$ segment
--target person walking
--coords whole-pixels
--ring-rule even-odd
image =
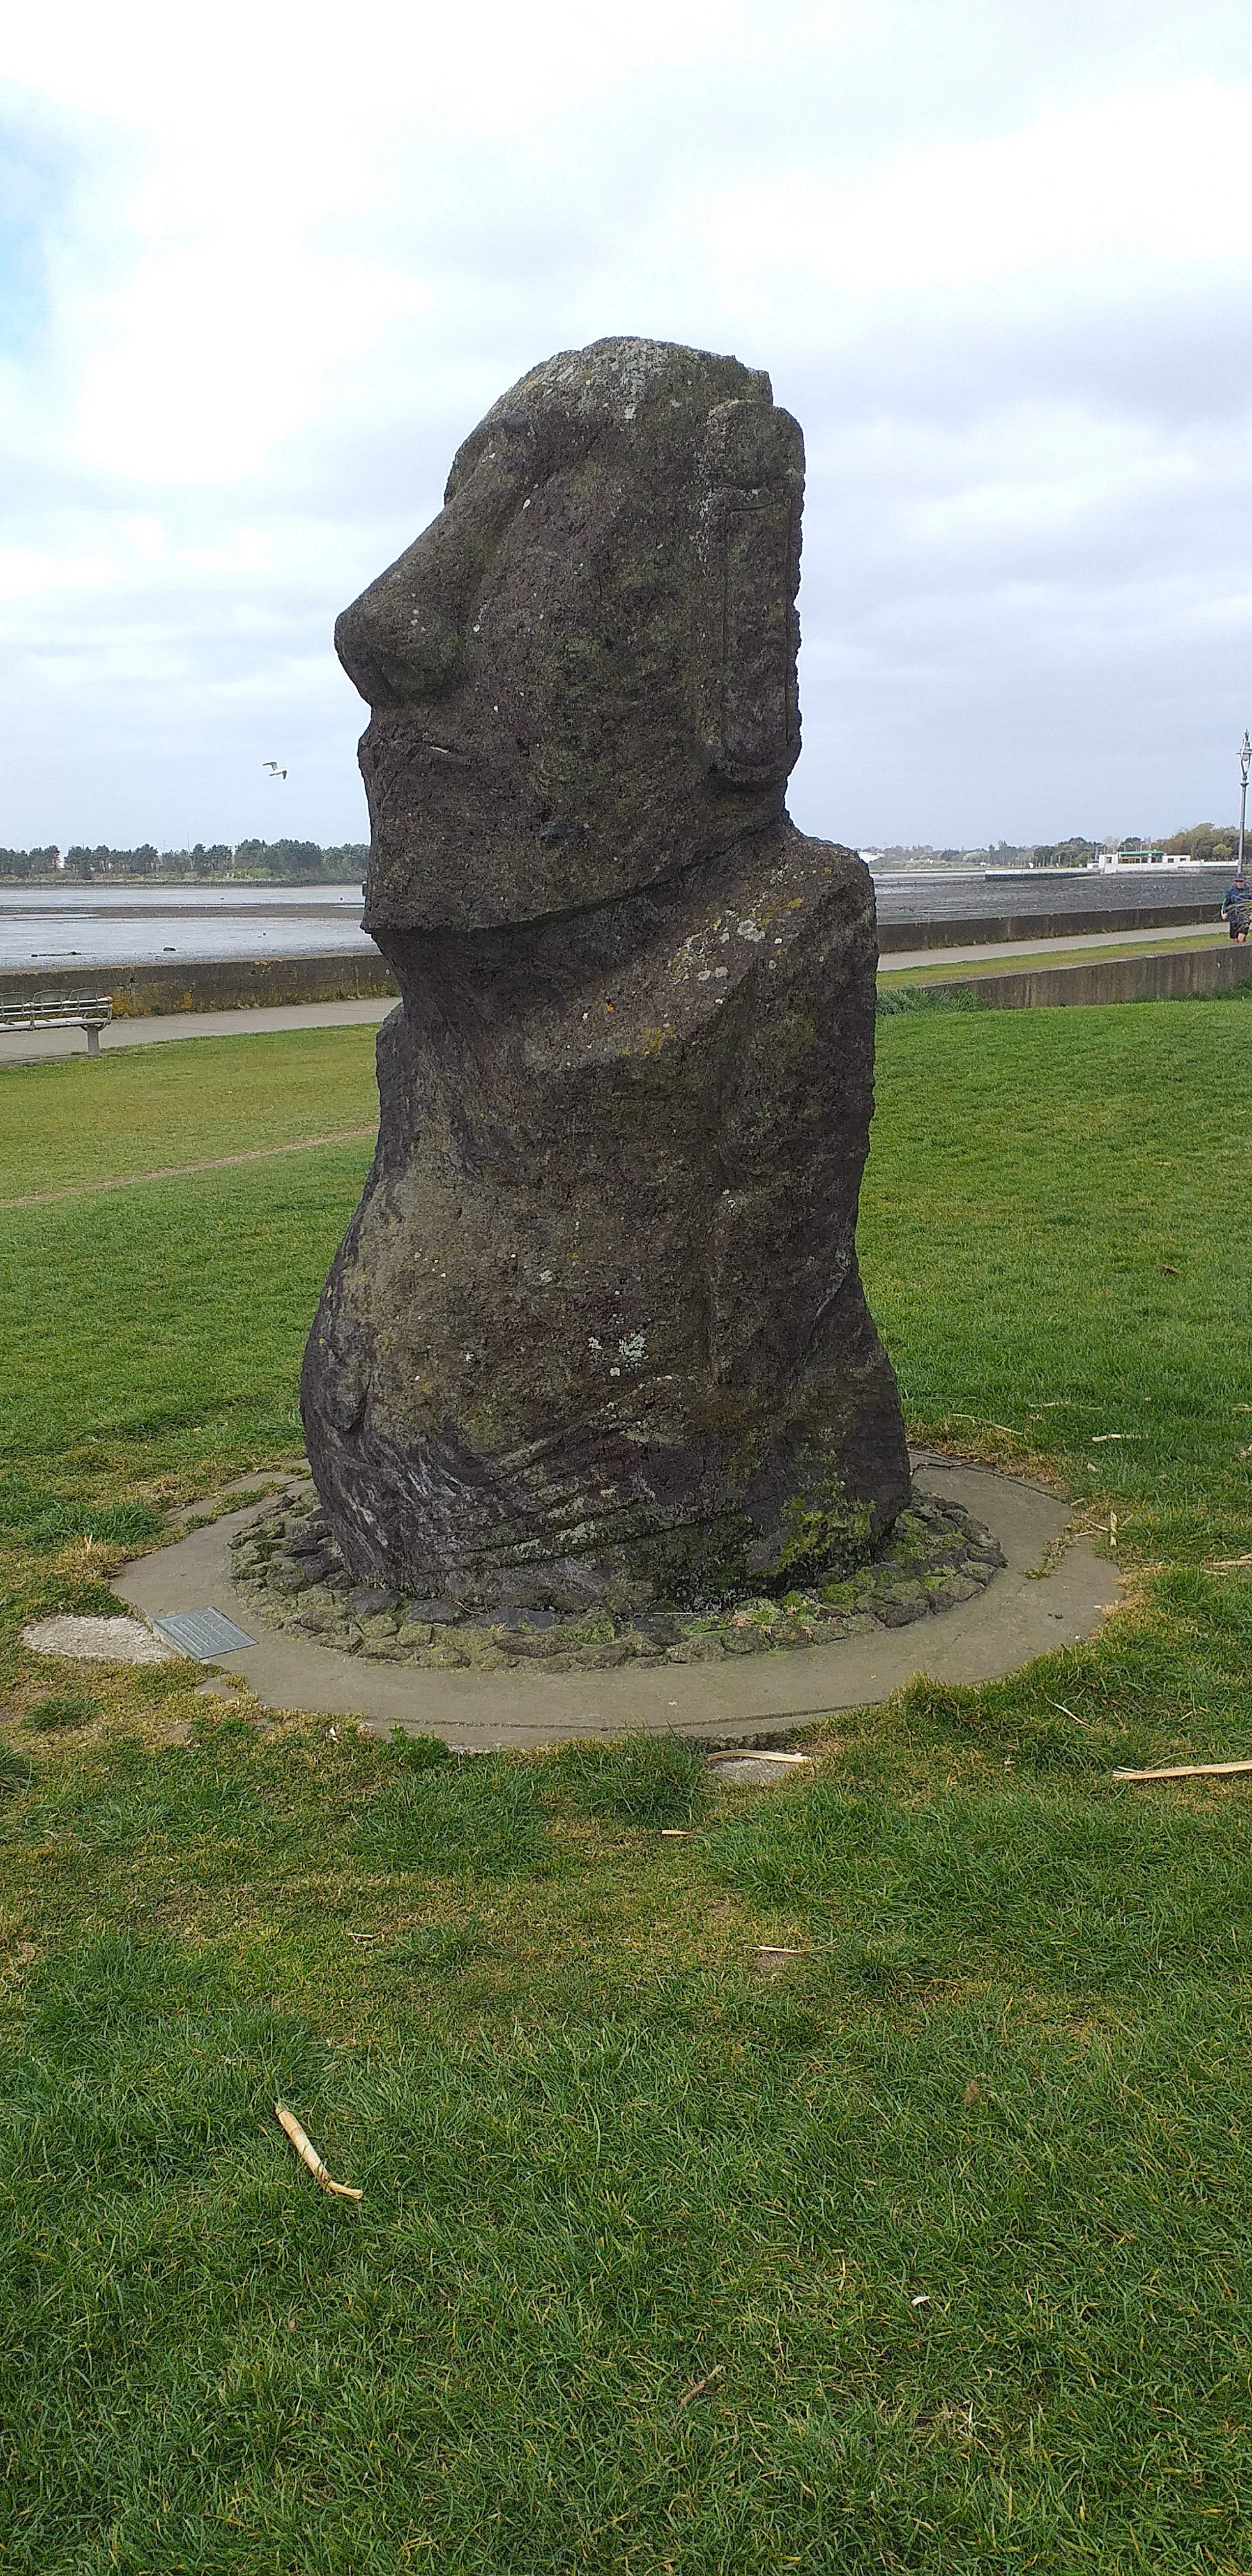
[[[1221,918],[1227,922],[1230,939],[1239,944],[1246,944],[1249,928],[1252,924],[1252,890],[1242,870],[1225,893],[1221,908]]]

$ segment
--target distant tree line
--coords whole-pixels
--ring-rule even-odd
[[[22,850],[0,848],[0,881],[40,881],[50,879],[180,882],[193,881],[272,883],[361,882],[368,860],[367,843],[324,846],[305,841],[248,839],[234,845],[216,844],[160,851],[151,843],[128,849],[71,845],[62,856],[56,845]],[[935,849],[929,845],[893,845],[880,851],[881,859],[905,866],[984,860],[1001,866],[1025,863],[1040,868],[1087,866],[1109,843],[1075,836],[1051,845],[1021,846],[1000,842],[984,849]],[[1151,847],[1213,864],[1233,862],[1237,854],[1238,827],[1200,823],[1153,843],[1132,835],[1113,845],[1126,856]]]
[[[896,868],[940,868],[962,862],[967,869],[972,860],[984,860],[1003,869],[1018,865],[1018,860],[1029,860],[1034,856],[1029,844],[1020,849],[1016,840],[992,840],[986,849],[980,841],[977,850],[933,850],[927,840],[895,840],[874,853],[872,858],[888,858]]]
[[[65,850],[63,870],[58,865],[61,854],[56,846],[25,850],[0,849],[0,879],[32,881],[61,875],[82,882],[108,878],[118,881],[221,881],[274,883],[361,882],[368,857],[367,844],[324,846],[288,838],[270,842],[252,838],[233,845],[196,845],[190,849],[160,851],[150,843],[126,850],[73,844]]]
[[[1101,841],[1090,841],[1075,837],[1054,845],[1037,845],[1030,854],[1030,865],[1037,868],[1082,867],[1089,864],[1106,845]]]
[[[1006,865],[1021,860],[1028,860],[1032,855],[1029,848],[1002,842],[988,846],[935,849],[932,845],[883,845],[873,854],[883,861],[890,861],[901,867],[915,867],[986,860]]]
[[[884,860],[890,860],[902,865],[950,863],[966,856],[965,852],[954,849],[937,850],[930,845],[882,845],[875,854]]]
[[[1236,859],[1238,847],[1238,824],[1218,828],[1207,822],[1179,832],[1160,844],[1168,855],[1185,856],[1213,863]]]
[[[48,848],[23,851],[0,849],[0,877],[19,879],[44,876],[52,873],[60,852],[53,846]]]
[[[1029,855],[1032,867],[1080,867],[1088,864],[1110,846],[1126,858],[1157,848],[1168,856],[1183,857],[1217,865],[1236,858],[1238,842],[1237,826],[1217,827],[1205,822],[1176,833],[1167,838],[1150,841],[1139,835],[1130,835],[1115,843],[1072,838],[1054,845],[1037,845]]]

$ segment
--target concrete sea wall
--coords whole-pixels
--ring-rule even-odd
[[[964,988],[986,1007],[1015,1009],[1177,998],[1227,991],[1252,979],[1252,949],[1232,945],[1151,956],[1113,956],[1093,961],[985,975],[943,977],[927,984],[930,992]]]
[[[1056,937],[1074,938],[1118,931],[1183,929],[1198,924],[1212,925],[1219,915],[1216,901],[1211,896],[1206,902],[1018,913],[993,916],[971,915],[956,919],[879,921],[878,930],[880,953],[1030,941],[1045,943]]]
[[[168,968],[163,965],[0,973],[0,1001],[25,1001],[44,991],[75,995],[110,993],[117,1018],[393,996],[399,991],[382,957],[356,951],[318,956],[201,961]],[[1118,954],[1094,960],[991,974],[945,976],[933,991],[961,985],[987,1007],[1019,1008],[1177,997],[1228,989],[1252,976],[1252,950],[1231,945],[1145,956]],[[974,927],[982,940],[1038,935],[1035,916],[1006,921],[927,925],[921,935],[932,945],[963,944]],[[881,932],[884,959],[895,946],[917,944],[918,927],[889,925]],[[1124,915],[1114,927],[1129,927]]]
[[[110,993],[117,1018],[156,1016],[177,1012],[288,1005],[394,995],[399,991],[384,960],[376,953],[356,951],[315,956],[185,962],[171,969],[158,964],[0,973],[0,1001],[26,1001],[45,991],[74,995]]]

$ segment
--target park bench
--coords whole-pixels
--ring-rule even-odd
[[[95,1057],[100,1053],[99,1030],[114,1017],[111,996],[69,995],[48,992],[17,1000],[0,1000],[0,1031],[25,1028],[36,1029],[78,1025],[86,1031],[88,1055]]]

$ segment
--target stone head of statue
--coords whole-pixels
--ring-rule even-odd
[[[731,359],[641,339],[610,339],[539,365],[501,398],[456,453],[439,518],[338,619],[335,642],[343,665],[373,712],[360,750],[373,827],[365,927],[380,933],[517,924],[605,903],[718,853],[779,817],[799,746],[796,658],[803,447],[797,422],[773,404],[769,378]]]

